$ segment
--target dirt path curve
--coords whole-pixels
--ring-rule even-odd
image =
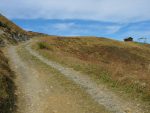
[[[70,68],[65,67],[53,61],[46,59],[38,53],[30,48],[32,40],[20,46],[13,46],[9,48],[6,54],[10,60],[10,64],[12,68],[16,73],[17,77],[16,80],[16,84],[18,87],[17,93],[18,97],[18,113],[107,113],[109,112],[103,109],[102,104],[108,110],[112,113],[144,113],[141,109],[131,103],[121,99],[119,97],[102,85],[98,85],[94,82],[87,76],[80,73]],[[52,71],[53,69],[58,70],[57,74]],[[17,50],[22,49],[20,54]],[[44,70],[47,68],[47,71]]]
[[[6,53],[7,56],[10,60],[10,64],[12,68],[16,73],[17,76],[15,81],[18,88],[16,94],[17,92],[18,98],[18,105],[17,103],[18,108],[17,113],[109,113],[104,107],[98,104],[85,92],[84,92],[82,88],[71,81],[67,79],[57,72],[54,71],[54,69],[41,62],[35,58],[25,50],[25,49],[22,45],[20,46],[13,46],[9,48],[8,49]]]
[[[36,57],[44,63],[58,70],[65,76],[76,83],[83,87],[88,94],[90,94],[93,99],[100,104],[104,105],[108,110],[114,113],[143,113],[143,112],[138,106],[134,105],[132,105],[132,103],[126,101],[121,99],[116,95],[112,92],[106,89],[103,85],[99,85],[99,86],[94,82],[87,76],[80,73],[72,69],[62,66],[62,65],[50,60],[46,59],[38,53],[31,49],[30,47],[30,43],[29,43],[25,45],[26,49],[30,52],[29,53]]]

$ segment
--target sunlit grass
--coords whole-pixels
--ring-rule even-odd
[[[78,38],[80,37],[74,38],[56,37],[52,36],[54,37],[45,37],[41,38],[37,44],[34,44],[33,48],[37,50],[44,56],[50,59],[58,62],[64,65],[74,68],[74,69],[90,76],[97,82],[105,83],[110,87],[114,89],[117,89],[124,92],[125,93],[129,93],[131,97],[136,99],[139,98],[145,101],[149,102],[150,100],[150,75],[149,77],[150,69],[150,49],[147,45],[134,43],[135,42],[126,42],[128,43],[116,41],[110,39],[90,37],[85,38]],[[39,42],[44,44],[44,49],[40,48]]]

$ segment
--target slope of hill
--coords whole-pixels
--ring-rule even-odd
[[[2,47],[11,45],[12,44],[16,44],[21,41],[25,41],[32,37],[41,35],[45,35],[41,33],[32,32],[28,32],[24,30],[12,22],[2,15],[0,13],[0,113],[12,113],[14,112],[16,107],[15,108],[15,103],[16,99],[15,92],[14,74],[11,70],[9,65],[8,62],[7,58],[6,58],[1,50],[2,50]]]
[[[15,98],[16,100],[15,93],[15,85],[13,81],[14,81],[14,74],[11,70],[9,65],[8,62],[7,58],[6,58],[1,50],[3,48],[0,48],[0,113],[13,113],[15,109]],[[6,46],[10,44],[15,44],[19,42],[17,41],[23,41],[28,39],[28,35],[27,32],[22,29],[0,14],[0,47],[2,47]]]
[[[2,15],[0,13],[0,45],[3,46],[7,44],[17,43],[17,41],[23,41],[28,39],[28,33],[13,23]]]
[[[104,38],[88,37],[67,37],[49,36],[39,33],[31,32],[27,32],[22,29],[0,14],[0,46],[5,46],[11,44],[15,44],[19,42],[19,41],[23,41],[27,40],[31,37],[36,36],[42,36],[42,38],[38,38],[36,42],[34,40],[32,48],[38,51],[42,55],[47,58],[53,60],[73,69],[81,72],[88,76],[97,83],[101,83],[105,84],[109,88],[114,90],[121,95],[123,95],[127,98],[142,102],[143,106],[149,104],[150,104],[150,75],[149,77],[150,69],[150,44],[143,44],[131,42],[122,42],[116,41],[109,39]],[[12,113],[15,109],[15,93],[14,74],[9,67],[8,60],[0,50],[0,108],[0,113]]]
[[[149,77],[150,69],[150,49],[149,45],[142,44],[131,42],[123,42],[115,41],[110,39],[91,37],[93,38],[87,37],[88,38],[84,37],[85,38],[79,37],[68,37],[70,38],[62,37],[57,37],[54,36],[50,37],[43,37],[32,47],[35,49],[39,51],[40,51],[41,55],[68,66],[71,67],[88,75],[92,78],[98,82],[104,82],[110,87],[114,89],[118,89],[119,92],[127,93],[133,99],[138,100],[136,99],[142,100],[146,102],[150,102],[150,75]]]
[[[14,82],[13,83],[14,79],[14,74],[11,70],[9,66],[7,58],[3,55],[2,51],[0,49],[0,113],[13,113],[15,109],[15,102],[16,98],[15,93],[14,94],[16,88]]]

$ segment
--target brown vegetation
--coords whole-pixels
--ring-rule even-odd
[[[3,24],[1,25],[0,26],[1,26],[5,27],[6,29],[6,27],[10,29],[11,30],[16,32],[25,33],[25,31],[21,28],[16,25],[12,22],[2,15],[0,13],[0,24]]]
[[[14,77],[14,73],[10,70],[9,66],[8,61],[4,56],[2,51],[0,51],[0,113],[13,113],[15,109],[15,100],[16,98],[14,93],[15,91],[15,86],[13,81]]]
[[[73,68],[87,74],[96,79],[109,84],[109,86],[113,87],[114,88],[118,88],[128,93],[131,93],[131,97],[140,98],[145,101],[150,101],[150,73],[150,50],[149,45],[142,44],[131,42],[128,43],[116,41],[110,39],[100,38],[92,38],[86,37],[88,38],[72,37],[67,38],[63,37],[58,37],[53,36],[49,37],[45,37],[41,38],[39,42],[37,47],[41,53],[47,57],[57,61]]]
[[[0,113],[13,113],[15,110],[15,103],[16,99],[15,92],[14,73],[11,70],[9,66],[7,58],[6,58],[1,50],[3,48],[0,48]],[[5,46],[11,44],[15,44],[19,41],[24,40],[28,38],[27,35],[26,31],[25,31],[16,25],[6,18],[0,14],[0,46],[4,47]]]

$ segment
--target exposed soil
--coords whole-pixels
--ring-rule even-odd
[[[140,109],[139,105],[131,102],[127,102],[127,101],[120,98],[115,94],[111,91],[107,89],[104,85],[98,85],[92,80],[87,76],[80,73],[70,68],[65,67],[53,61],[47,59],[40,55],[40,53],[36,52],[30,48],[30,41],[26,43],[18,46],[13,46],[9,48],[7,53],[12,68],[16,73],[17,77],[16,82],[18,89],[16,93],[18,97],[18,113],[111,113],[146,113]]]
[[[18,108],[17,113],[108,113],[110,112],[106,111],[104,107],[93,100],[89,94],[85,92],[83,88],[80,87],[80,85],[75,84],[60,73],[56,71],[56,72],[52,70],[56,70],[46,64],[42,63],[40,60],[35,58],[26,51],[22,49],[21,51],[22,46],[13,46],[8,49],[8,50],[7,54],[12,68],[16,73],[17,77],[16,80],[16,84],[18,88],[17,92],[16,93],[18,97],[18,105],[17,103]]]

